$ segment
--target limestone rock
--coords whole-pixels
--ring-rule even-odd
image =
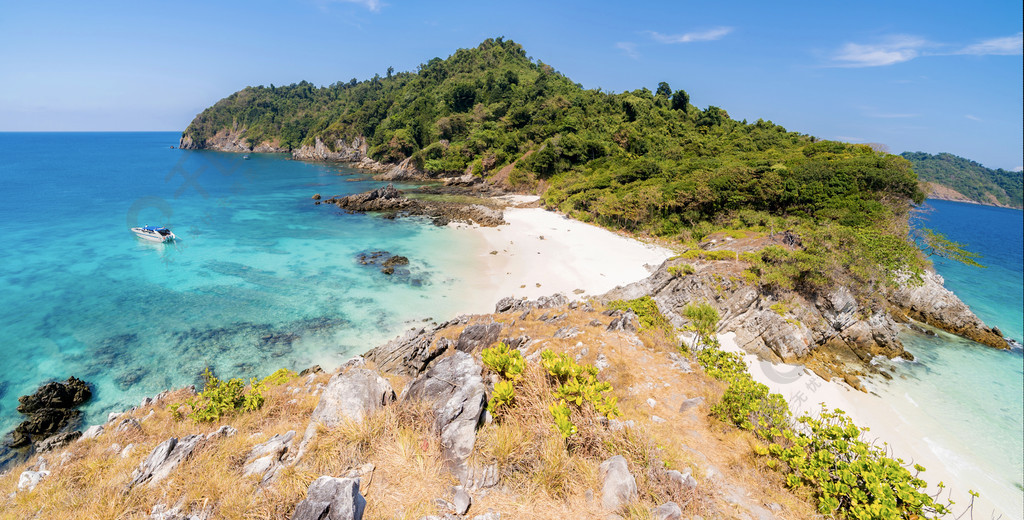
[[[443,452],[447,463],[456,468],[462,467],[469,456],[475,443],[476,429],[480,422],[486,406],[486,391],[481,374],[482,368],[471,355],[457,350],[453,355],[440,360],[423,375],[411,382],[406,393],[406,399],[420,399],[430,402],[436,414],[435,429],[440,433]]]
[[[927,272],[923,278],[924,283],[917,287],[905,287],[892,295],[892,301],[909,317],[947,331],[973,340],[986,345],[1002,349],[1010,348],[1009,344],[998,329],[988,327],[954,294],[944,287],[944,279],[935,272]]]
[[[367,352],[364,356],[368,361],[373,361],[380,370],[396,374],[414,376],[418,375],[436,358],[445,350],[434,345],[435,334],[438,328],[428,329],[419,328],[407,331],[403,336],[390,341]]]
[[[477,350],[489,347],[497,341],[502,329],[502,324],[498,323],[491,323],[489,324],[479,324],[467,326],[462,332],[456,341],[455,346],[456,349],[463,352],[471,353]]]
[[[617,455],[606,460],[599,466],[599,475],[603,482],[602,495],[602,504],[605,509],[612,511],[618,511],[629,502],[637,497],[638,493],[635,479],[628,469],[627,462],[623,456]]]
[[[691,472],[688,470],[684,473],[674,470],[670,470],[666,472],[669,479],[678,490],[687,491],[697,488],[697,481],[692,477]]]
[[[653,520],[679,520],[682,516],[682,511],[678,504],[674,502],[668,502],[652,509],[652,516]]]
[[[36,453],[43,453],[66,446],[83,435],[78,431],[73,431],[54,435],[36,443],[35,446]]]
[[[92,425],[84,431],[79,439],[80,441],[83,440],[95,438],[104,432],[104,425]]]
[[[468,511],[472,503],[472,499],[462,486],[457,486],[455,494],[453,498],[453,504],[455,513],[459,515],[465,515]]]
[[[38,471],[25,471],[20,474],[17,488],[18,492],[27,491],[32,491],[40,483],[42,479],[50,475],[50,472],[46,470],[42,470]]]
[[[156,483],[167,477],[180,463],[189,458],[205,439],[203,434],[194,434],[181,439],[172,437],[157,446],[132,474],[132,479],[128,485],[128,489],[143,483]]]
[[[247,457],[243,470],[243,475],[260,475],[260,484],[271,481],[276,475],[282,466],[282,461],[292,446],[292,441],[297,432],[292,430],[283,435],[276,434],[265,442],[254,446]]]
[[[346,419],[361,422],[367,414],[395,400],[395,394],[389,383],[375,372],[367,369],[358,368],[333,376],[324,390],[320,400],[311,417],[312,421],[333,428]]]
[[[360,492],[358,479],[338,478],[327,476],[321,476],[312,483],[308,489],[307,498],[300,502],[291,518],[295,520],[361,520],[367,503]]]

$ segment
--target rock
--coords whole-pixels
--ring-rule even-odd
[[[299,373],[299,376],[302,377],[312,374],[322,373],[323,369],[318,365],[314,365],[314,366],[304,369]]]
[[[317,193],[312,196],[313,201],[314,200],[318,200],[317,201],[321,200],[321,194]]]
[[[571,326],[567,326],[561,328],[556,331],[553,337],[557,338],[566,339],[570,339],[579,335],[581,332],[578,328]]]
[[[614,319],[605,330],[612,331],[622,331],[636,333],[639,329],[639,322],[636,315],[633,311],[627,311]]]
[[[50,475],[50,471],[45,470],[39,471],[25,471],[20,474],[17,489],[18,492],[27,491],[31,492],[40,483],[42,479]]]
[[[610,367],[610,363],[607,357],[603,354],[599,354],[595,361],[594,366],[600,371]]]
[[[440,433],[442,448],[446,461],[452,468],[462,468],[475,443],[476,429],[480,423],[486,404],[486,390],[481,376],[482,368],[471,355],[457,350],[453,355],[440,360],[424,374],[411,382],[406,393],[406,399],[420,399],[430,402],[436,414],[435,429]]]
[[[184,438],[179,442],[178,438],[172,437],[157,446],[132,474],[132,480],[127,484],[128,489],[143,483],[156,483],[167,477],[180,463],[189,458],[205,439],[204,435],[194,434]]]
[[[893,302],[906,316],[944,330],[995,348],[1008,349],[1010,345],[999,330],[987,327],[957,296],[944,287],[944,279],[935,272],[927,272],[923,278],[923,284],[917,287],[907,286],[895,292],[891,298]]]
[[[83,404],[91,398],[91,391],[88,384],[72,375],[64,382],[53,382],[44,384],[33,394],[19,397],[18,413],[29,414],[39,410],[49,408],[66,409],[75,407]]]
[[[656,415],[652,415],[651,418],[652,422],[657,423],[665,423],[666,421],[667,420]]]
[[[35,438],[46,438],[70,425],[80,417],[81,412],[73,409],[59,408],[44,408],[34,410],[27,419],[15,427],[12,438],[11,447],[29,446]]]
[[[602,497],[602,506],[606,509],[612,511],[618,511],[631,501],[637,498],[638,494],[635,479],[628,469],[627,462],[623,456],[617,455],[606,460],[599,466],[599,475],[603,482]]]
[[[307,498],[301,501],[290,519],[294,520],[361,520],[367,503],[360,492],[358,479],[338,478],[327,476],[321,476],[312,483],[308,489]]]
[[[95,438],[104,432],[104,425],[92,425],[84,431],[79,439],[80,441],[83,440]]]
[[[703,397],[696,397],[683,400],[680,406],[679,411],[680,413],[684,413],[701,405],[706,401]]]
[[[230,437],[234,435],[238,432],[236,429],[229,425],[223,425],[216,430],[206,435],[205,439],[208,441],[217,439]]]
[[[345,419],[361,422],[367,414],[396,400],[395,393],[389,383],[375,372],[367,369],[357,368],[342,374],[337,374],[330,379],[311,418],[313,422],[318,422],[327,427],[335,427]]]
[[[697,481],[692,477],[691,473],[688,469],[684,474],[676,470],[670,470],[666,472],[669,479],[678,490],[683,491],[687,491],[697,488]]]
[[[465,515],[471,506],[472,500],[469,494],[464,490],[462,486],[457,486],[453,501],[454,510],[457,515]]]
[[[76,431],[71,431],[54,435],[36,443],[35,446],[36,453],[43,453],[66,446],[75,440],[82,436],[82,432]]]
[[[305,145],[291,151],[293,159],[311,161],[325,161],[358,163],[366,158],[367,147],[364,140],[358,137],[349,142],[339,139],[335,141],[331,147],[327,146],[318,136],[313,145]],[[286,148],[275,151],[287,152]],[[234,150],[221,150],[225,152]]]
[[[188,512],[183,512],[185,505],[183,498],[173,507],[168,507],[161,503],[156,504],[152,509],[149,519],[152,520],[207,520],[212,514],[210,510],[205,507],[198,509],[194,506],[189,507]]]
[[[651,409],[655,408],[657,404],[656,400],[652,398],[647,398],[646,403]]]
[[[123,434],[140,433],[143,431],[140,423],[137,419],[129,417],[121,420],[113,430],[114,434]]]
[[[477,350],[489,347],[497,341],[502,329],[502,324],[498,323],[484,324],[470,325],[465,328],[459,336],[455,344],[456,349],[463,352],[471,353]]]
[[[468,466],[460,477],[460,480],[466,490],[474,491],[494,487],[499,481],[499,473],[497,463],[481,466]]]
[[[668,502],[652,509],[652,520],[679,520],[682,516],[682,511],[678,504],[674,502]]]
[[[283,435],[276,434],[265,442],[254,446],[247,457],[243,470],[244,475],[260,474],[260,483],[264,484],[272,480],[283,465],[282,461],[291,448],[296,432],[292,430]]]
[[[402,336],[377,347],[364,354],[366,360],[374,362],[380,370],[400,375],[418,376],[436,358],[444,352],[444,348],[433,345],[436,332],[444,325],[430,329],[413,329],[408,331]]]
[[[675,352],[670,352],[669,355],[673,368],[680,370],[685,373],[691,373],[692,369],[690,365],[690,361],[682,356]]]
[[[472,520],[500,520],[501,516],[499,512],[489,511],[483,514],[474,516]]]
[[[411,210],[420,208],[420,203],[404,196],[391,183],[386,186],[363,193],[349,195],[338,199],[333,203],[340,208],[358,212],[377,211]]]

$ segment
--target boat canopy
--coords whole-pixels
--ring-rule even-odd
[[[160,226],[150,226],[148,225],[143,227],[144,230],[153,231],[160,231],[167,230],[167,228]]]

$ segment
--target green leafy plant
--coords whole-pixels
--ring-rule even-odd
[[[925,469],[919,465],[912,466],[916,473],[911,473],[902,460],[889,457],[885,451],[863,440],[860,429],[840,410],[830,411],[824,408],[818,418],[803,416],[799,420],[804,429],[784,432],[785,442],[757,448],[759,454],[776,458],[784,464],[777,469],[787,472],[786,484],[792,488],[808,487],[818,501],[818,511],[823,514],[854,519],[915,519],[948,514],[951,503],[942,503],[926,493],[927,483],[918,477]]]
[[[690,275],[695,273],[695,268],[690,264],[680,264],[667,267],[667,272],[674,277],[677,277],[686,275]]]
[[[631,310],[636,314],[642,329],[647,329],[662,330],[668,335],[673,334],[673,327],[666,317],[659,310],[656,302],[649,296],[644,296],[640,298],[629,300],[612,300],[606,304],[607,309],[624,311]]]
[[[685,306],[683,310],[683,316],[690,320],[694,331],[696,333],[692,349],[695,350],[700,346],[714,346],[718,344],[717,338],[714,335],[717,329],[717,324],[719,320],[719,314],[715,308],[706,303],[694,304],[692,303]]]
[[[577,428],[570,418],[571,412],[570,408],[563,400],[558,403],[550,405],[549,410],[553,417],[555,426],[563,438],[567,439],[572,436],[577,432]]]
[[[588,403],[599,413],[611,419],[620,415],[617,405],[617,398],[611,395],[613,389],[611,384],[597,379],[598,369],[592,365],[587,364],[581,365],[566,354],[557,354],[549,350],[541,352],[541,365],[555,381],[557,386],[552,395],[559,400],[559,405],[552,405],[551,409],[556,421],[556,426],[564,437],[572,436],[565,433],[570,430],[565,424],[559,424],[559,420],[571,424],[568,412],[568,404],[581,407]],[[566,413],[560,416],[563,407]],[[575,426],[571,429],[575,433]]]
[[[492,397],[488,404],[487,410],[493,414],[497,414],[514,403],[515,397],[515,389],[513,383],[507,380],[497,382],[494,386],[494,389]]]
[[[264,392],[266,387],[265,383],[252,378],[247,392],[244,381],[235,377],[224,382],[215,376],[208,367],[204,372],[203,376],[205,383],[203,391],[180,403],[172,404],[169,408],[176,419],[187,417],[197,422],[210,422],[235,413],[253,411],[259,409],[265,402]]]
[[[482,354],[482,361],[485,366],[499,375],[503,378],[513,380],[518,379],[525,369],[525,360],[522,355],[518,350],[511,349],[508,345],[503,342],[492,348],[483,349]]]

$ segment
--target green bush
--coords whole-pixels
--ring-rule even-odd
[[[247,392],[244,381],[236,377],[222,382],[207,368],[203,375],[205,382],[203,391],[181,403],[172,404],[169,408],[175,418],[180,419],[185,416],[197,422],[211,422],[232,414],[257,410],[264,404],[265,398],[263,394],[265,387],[265,383],[252,378]],[[184,413],[181,408],[187,408]]]
[[[518,379],[525,369],[525,361],[521,353],[517,350],[510,349],[508,345],[503,342],[492,348],[485,348],[482,352],[482,361],[485,366],[505,379],[512,380]]]
[[[643,297],[631,300],[613,300],[606,304],[607,309],[624,311],[631,310],[636,314],[642,330],[647,329],[660,329],[670,336],[673,334],[674,330],[671,324],[665,316],[659,310],[655,301],[649,296],[643,296]]]
[[[667,267],[667,272],[674,277],[677,277],[687,275],[691,275],[695,273],[695,268],[690,264],[680,264]]]
[[[548,349],[541,353],[541,365],[554,380],[557,386],[553,394],[555,398],[560,400],[558,405],[552,405],[551,410],[556,422],[556,427],[564,437],[569,437],[568,431],[575,432],[575,426],[571,426],[568,403],[580,407],[589,402],[596,411],[610,419],[620,415],[617,405],[617,398],[610,395],[613,389],[610,383],[597,380],[598,368],[588,364],[581,365],[566,354],[556,354]]]
[[[511,381],[505,380],[497,382],[494,386],[494,391],[491,399],[488,403],[488,411],[495,415],[503,409],[512,405],[515,399],[515,388]]]
[[[823,408],[820,418],[801,417],[802,431],[786,431],[784,444],[774,443],[758,449],[760,455],[773,457],[784,464],[777,469],[788,472],[786,483],[791,488],[808,487],[818,502],[818,510],[822,514],[854,519],[916,519],[948,514],[951,503],[940,503],[926,493],[927,483],[917,476],[925,469],[919,465],[912,466],[916,473],[912,474],[901,459],[890,458],[885,451],[863,440],[860,429],[840,410],[829,411]]]

